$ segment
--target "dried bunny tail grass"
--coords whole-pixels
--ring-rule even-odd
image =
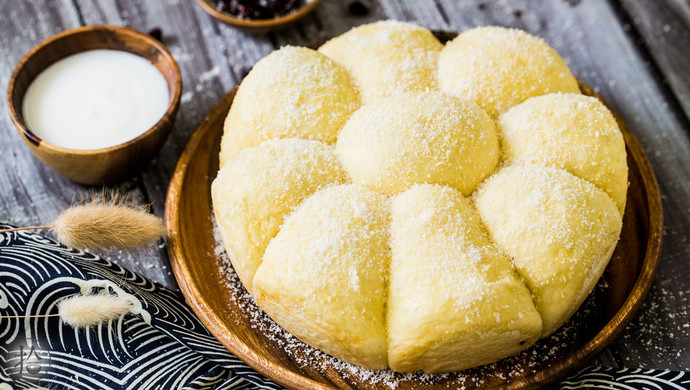
[[[61,320],[65,323],[75,328],[83,328],[89,326],[95,326],[110,320],[113,320],[130,311],[131,307],[131,302],[116,295],[104,294],[95,294],[93,295],[77,295],[61,300],[58,304],[58,310]]]
[[[58,239],[66,245],[78,248],[105,249],[112,247],[139,247],[154,241],[165,235],[166,231],[160,219],[144,210],[134,208],[119,204],[88,203],[71,207],[60,214],[53,223],[54,228],[58,235]]]
[[[136,198],[131,192],[123,191],[116,189],[109,189],[104,187],[101,189],[91,189],[88,194],[81,193],[79,199],[76,203],[74,198],[73,201],[73,205],[78,204],[91,204],[93,203],[114,206],[125,206],[136,207]],[[144,206],[143,210],[148,211],[148,206]]]
[[[0,233],[5,233],[25,230],[46,229],[51,228],[55,230],[58,236],[58,240],[66,245],[78,248],[107,249],[112,247],[129,248],[142,246],[166,235],[166,230],[161,220],[148,212],[149,206],[139,207],[130,206],[133,201],[129,195],[123,194],[115,190],[108,191],[104,189],[99,192],[92,192],[88,198],[82,198],[79,203],[64,211],[54,220],[52,225],[42,226],[19,227],[0,230]]]

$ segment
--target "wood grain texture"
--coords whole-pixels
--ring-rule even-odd
[[[339,34],[356,25],[387,18],[412,21],[434,29],[462,30],[480,25],[494,24],[523,28],[542,37],[563,55],[576,76],[594,88],[615,108],[637,136],[648,155],[659,182],[666,213],[664,247],[657,277],[643,307],[621,338],[596,359],[596,363],[609,366],[647,367],[690,370],[690,311],[690,267],[686,266],[690,255],[690,145],[687,113],[674,104],[664,79],[689,80],[690,69],[663,69],[650,61],[674,42],[652,40],[639,23],[626,19],[618,3],[597,0],[561,1],[388,0],[370,1],[370,12],[365,16],[353,16],[348,11],[349,0],[325,0],[299,24],[278,33],[249,35],[217,22],[190,0],[49,0],[45,1],[0,1],[0,45],[3,55],[0,61],[0,88],[4,91],[14,66],[27,51],[40,41],[58,32],[84,24],[106,23],[129,26],[145,32],[159,26],[163,32],[163,40],[179,63],[185,84],[179,115],[172,133],[160,152],[139,176],[114,187],[131,193],[136,203],[152,203],[153,212],[162,217],[165,193],[176,162],[189,136],[209,109],[246,74],[255,62],[276,47],[286,44],[306,44]],[[22,225],[43,224],[53,219],[57,213],[94,189],[77,185],[58,175],[34,158],[16,135],[5,106],[0,107],[0,138],[3,148],[0,164],[0,218]],[[153,246],[136,252],[120,251],[108,254],[109,258],[134,271],[175,288],[165,252]],[[676,18],[676,12],[689,13],[686,0],[667,0],[673,3],[671,13],[663,6],[651,5],[645,17],[663,27],[665,18]],[[689,27],[678,24],[678,37]],[[683,48],[688,45],[682,41],[673,47]]]
[[[690,58],[688,54],[690,39],[690,7],[685,3],[678,0],[661,0],[653,1],[631,0],[621,0],[622,10],[628,18],[627,22],[633,24],[645,47],[649,49],[650,63],[657,68],[663,78],[662,82],[667,85],[686,117],[690,117],[690,77],[686,71],[690,66]]]
[[[292,345],[288,354],[281,347],[289,342],[282,336],[256,325],[256,312],[261,311],[252,303],[244,303],[242,298],[246,293],[242,287],[231,286],[225,270],[227,266],[217,250],[219,244],[214,237],[210,188],[218,168],[218,155],[224,120],[235,93],[233,88],[210,112],[193,135],[178,162],[170,186],[166,203],[166,225],[170,234],[168,250],[176,278],[189,304],[207,327],[227,348],[261,372],[280,383],[292,388],[307,389],[337,388],[342,389],[356,388],[387,389],[387,384],[347,374],[347,370],[339,370],[331,360],[311,354],[303,344]],[[394,376],[399,389],[433,389],[450,388],[521,389],[536,388],[554,382],[588,362],[597,353],[614,341],[639,308],[651,285],[659,258],[662,235],[661,201],[656,181],[648,161],[635,137],[621,120],[617,118],[627,146],[630,185],[621,238],[604,275],[606,288],[596,289],[576,315],[552,337],[542,340],[525,352],[490,365],[427,381],[420,377],[408,379],[398,373]],[[442,42],[451,39],[455,34],[439,33]],[[582,92],[593,95],[588,87],[581,85]]]

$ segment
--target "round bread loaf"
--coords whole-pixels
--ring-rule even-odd
[[[579,88],[576,80],[563,60],[541,39],[520,30],[492,26],[472,29],[461,33],[444,47],[439,57],[439,82],[442,90],[475,101],[493,117],[498,115],[529,98],[553,92],[564,92],[579,93]]]
[[[436,92],[416,94],[402,94],[396,97],[382,98],[367,104],[355,112],[339,134],[336,151],[353,181],[389,195],[396,194],[418,183],[447,184],[467,195],[496,167],[500,156],[498,139],[494,123],[475,103]]]
[[[265,140],[273,138],[306,138],[331,143],[335,142],[337,133],[344,124],[351,113],[359,107],[359,101],[356,90],[345,70],[323,55],[308,48],[287,46],[275,51],[258,62],[242,82],[235,96],[224,125],[224,135],[221,142],[220,163],[221,167],[244,148],[257,145]]]
[[[387,22],[362,26],[328,42],[320,50],[335,60],[308,49],[284,48],[261,60],[242,84],[228,116],[222,142],[220,171],[212,186],[214,213],[234,269],[257,303],[275,322],[308,344],[345,361],[373,369],[436,372],[455,371],[490,363],[531,347],[540,337],[547,337],[568,320],[592,290],[609,261],[620,234],[627,187],[625,144],[613,117],[598,100],[575,94],[547,94],[551,92],[577,92],[577,83],[557,54],[538,38],[516,30],[483,27],[462,34],[444,49],[439,65],[444,92],[433,91],[438,47],[428,30],[407,24]],[[360,108],[353,84],[358,86],[365,100]]]
[[[360,92],[365,103],[384,96],[393,96],[399,93],[412,91],[421,92],[437,89],[437,67],[438,57],[443,46],[428,30],[413,24],[394,21],[383,21],[357,27],[327,42],[319,48],[319,51],[347,69]]]

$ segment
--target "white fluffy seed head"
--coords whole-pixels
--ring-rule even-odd
[[[89,326],[96,326],[110,320],[113,320],[130,311],[131,307],[130,301],[116,295],[106,294],[96,294],[92,295],[77,295],[61,300],[58,304],[58,310],[61,320],[65,323],[75,328],[81,328]]]

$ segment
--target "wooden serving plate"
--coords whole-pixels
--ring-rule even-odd
[[[537,388],[556,381],[577,369],[614,341],[639,308],[651,285],[659,258],[662,238],[662,209],[657,183],[647,158],[637,139],[621,119],[614,113],[625,139],[627,149],[630,184],[620,240],[601,281],[572,319],[551,337],[540,341],[528,350],[490,365],[455,373],[440,375],[400,374],[387,371],[382,373],[358,370],[353,366],[346,366],[332,358],[290,338],[286,333],[267,332],[271,321],[255,307],[235,277],[233,282],[228,283],[228,270],[214,235],[210,188],[218,169],[218,155],[224,120],[236,92],[235,87],[215,105],[191,137],[176,166],[167,195],[165,220],[169,234],[168,251],[173,271],[179,285],[189,304],[209,330],[229,350],[258,371],[286,387],[301,389],[359,388],[374,389],[390,389],[392,382],[397,389],[486,388],[522,389]],[[456,33],[435,33],[444,42],[454,37]],[[588,86],[580,84],[584,94],[596,96]]]

